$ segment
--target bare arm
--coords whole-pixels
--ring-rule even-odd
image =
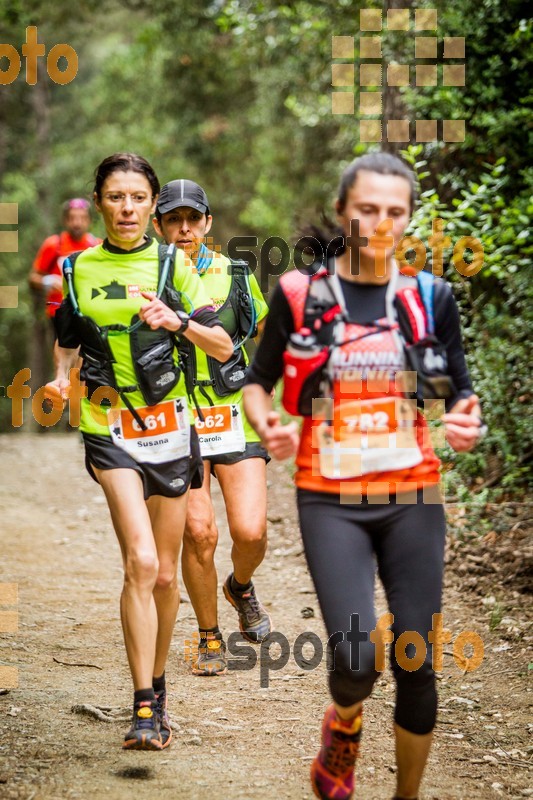
[[[224,362],[228,360],[234,351],[231,339],[221,326],[209,327],[200,324],[191,319],[184,335],[189,341],[217,360]],[[176,313],[151,292],[141,292],[142,296],[151,301],[146,305],[142,306],[139,312],[139,317],[154,330],[161,327],[177,334],[183,324]]]
[[[263,444],[277,460],[282,460],[293,456],[297,451],[299,443],[299,433],[296,421],[283,426],[280,421],[280,415],[272,409],[272,395],[268,393],[258,384],[250,384],[245,386],[243,395],[245,413],[252,426],[260,437]]]
[[[28,279],[29,286],[34,290],[44,290],[48,293],[53,289],[60,291],[62,288],[62,278],[58,275],[50,274],[52,275],[44,275],[32,269],[29,274]]]
[[[29,287],[35,291],[44,291],[48,293],[53,289],[61,291],[62,287],[62,277],[53,270],[55,264],[58,256],[59,237],[52,237],[43,242],[36,256],[28,276]]]
[[[474,393],[468,397],[461,399],[447,413],[442,416],[442,420],[445,424],[445,433],[446,439],[452,448],[458,452],[470,452],[483,434],[479,399]]]
[[[72,349],[60,347],[56,342],[54,348],[54,359],[56,372],[56,376],[54,380],[46,384],[45,389],[45,397],[51,401],[54,406],[60,405],[62,408],[69,396],[71,369],[79,366],[79,348]]]
[[[254,341],[256,345],[258,345],[263,335],[266,322],[266,318],[265,316],[262,320],[257,323],[257,333],[253,340]]]
[[[221,325],[217,325],[214,327],[208,327],[200,324],[191,319],[184,335],[189,341],[203,350],[209,355],[221,362],[227,361],[233,353],[233,345],[229,336]],[[179,324],[181,326],[180,320],[176,317]]]
[[[31,289],[38,291],[43,288],[42,280],[43,276],[39,273],[32,269],[29,274],[28,278],[28,282]]]
[[[69,380],[70,369],[78,366],[79,348],[73,348],[73,349],[61,347],[56,343],[54,351],[55,355],[56,369],[56,376],[55,380]]]

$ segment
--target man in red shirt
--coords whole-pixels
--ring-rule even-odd
[[[46,301],[46,315],[52,319],[62,299],[62,264],[66,256],[73,252],[82,251],[97,244],[101,241],[88,232],[90,225],[89,203],[84,199],[77,198],[66,201],[63,207],[63,224],[65,229],[59,234],[53,235],[44,240],[34,261],[29,277],[30,287],[34,290],[42,292]]]
[[[62,265],[65,257],[72,253],[97,245],[101,240],[89,233],[89,229],[91,221],[88,201],[81,198],[75,198],[66,201],[63,205],[62,219],[64,230],[60,233],[47,237],[42,244],[35,258],[28,279],[33,298],[34,318],[31,367],[32,385],[34,390],[45,384],[49,378],[50,360],[55,336],[53,317],[62,300]]]

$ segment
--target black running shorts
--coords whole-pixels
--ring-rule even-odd
[[[201,488],[203,479],[203,462],[201,457],[198,439],[195,429],[191,426],[191,456],[159,464],[138,463],[127,453],[112,442],[111,437],[91,434],[82,434],[85,447],[85,462],[87,470],[93,479],[98,482],[92,466],[102,470],[122,468],[132,469],[138,473],[143,483],[145,501],[151,495],[160,495],[166,497],[178,497],[185,493],[189,487],[194,488]]]
[[[245,451],[234,452],[215,455],[204,459],[209,461],[211,474],[216,477],[214,467],[218,465],[231,465],[250,458],[263,458],[267,464],[271,460],[265,448],[258,442],[246,443]]]

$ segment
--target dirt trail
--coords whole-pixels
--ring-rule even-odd
[[[18,668],[19,688],[0,695],[0,798],[23,800],[105,797],[109,800],[126,800],[144,789],[153,797],[167,789],[171,798],[193,800],[243,798],[304,800],[312,797],[308,777],[309,764],[318,747],[321,715],[327,703],[325,660],[313,671],[305,671],[293,658],[292,645],[300,633],[310,631],[326,639],[300,546],[290,473],[285,465],[269,465],[269,553],[257,576],[258,593],[270,610],[275,626],[291,643],[291,656],[284,668],[269,672],[269,687],[260,687],[260,664],[250,671],[233,670],[224,678],[201,679],[190,674],[183,654],[196,626],[190,602],[181,605],[168,671],[171,715],[177,726],[173,746],[161,754],[121,752],[120,743],[128,723],[131,693],[117,607],[122,575],[118,549],[100,488],[84,472],[82,447],[77,434],[63,435],[50,432],[42,435],[20,434],[0,437],[2,476],[0,490],[0,583],[18,583],[19,631],[0,634],[0,664]],[[462,800],[533,797],[527,769],[531,759],[526,702],[528,664],[525,625],[527,595],[496,586],[484,597],[466,589],[457,549],[452,568],[448,571],[444,619],[455,635],[465,630],[477,631],[485,643],[485,659],[478,671],[464,674],[448,654],[439,683],[441,708],[435,743],[421,795],[425,800]],[[394,785],[391,722],[394,692],[390,674],[386,673],[366,704],[364,742],[358,768],[357,800],[391,800]],[[220,618],[226,636],[237,627],[234,612],[222,597],[220,585],[229,568],[229,538],[216,494],[221,540],[218,551]],[[108,708],[109,721],[100,721],[71,710],[80,704]],[[267,676],[268,652],[263,647],[262,672]],[[279,646],[273,645],[269,658],[278,658]],[[313,617],[301,615],[305,608],[313,609]],[[383,597],[378,595],[378,606],[384,611]]]

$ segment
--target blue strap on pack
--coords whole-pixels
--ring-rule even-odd
[[[418,287],[427,316],[427,333],[433,335],[435,332],[435,327],[433,307],[434,281],[434,277],[431,273],[420,271],[417,276]]]
[[[213,253],[207,248],[205,244],[201,243],[198,252],[196,268],[198,274],[201,275],[205,273],[208,269],[213,259]]]
[[[76,295],[73,284],[73,264],[68,256],[64,259],[62,268],[63,276],[67,283],[68,291],[74,312],[78,316],[83,316],[79,308]]]

